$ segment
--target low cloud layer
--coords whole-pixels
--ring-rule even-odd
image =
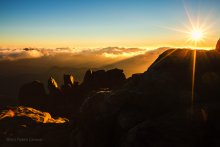
[[[106,47],[108,48],[99,49],[94,51],[90,50],[86,51],[88,50],[82,51],[85,53],[91,53],[101,55],[105,55],[103,56],[113,58],[122,56],[126,57],[130,57],[135,56],[141,54],[142,54],[147,51],[146,49],[134,48],[127,48],[111,47]]]
[[[71,50],[67,49],[38,49],[27,48],[23,49],[0,49],[0,60],[18,60],[25,59],[38,58],[46,56],[53,56],[60,53],[69,53],[67,54],[72,53],[70,54],[74,53],[76,53]]]
[[[38,58],[44,56],[44,55],[41,51],[35,50],[31,50],[15,49],[1,49],[0,52],[0,60],[16,60],[23,59],[34,58]]]
[[[99,55],[109,58],[115,58],[119,57],[123,58],[135,56],[141,54],[142,54],[147,51],[145,49],[133,48],[127,48],[111,47],[107,47],[109,48],[95,49],[89,49],[80,51],[75,49],[64,48],[50,49],[34,49],[30,48],[20,49],[0,49],[0,60],[12,60],[10,61],[17,60],[25,59],[36,58],[45,57],[49,56],[64,55],[69,55],[67,56],[74,55]]]

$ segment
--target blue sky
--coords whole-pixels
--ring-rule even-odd
[[[206,19],[211,23],[215,23],[210,29],[210,36],[206,36],[206,39],[201,46],[208,47],[213,45],[220,33],[218,26],[220,26],[219,21],[220,9],[219,11],[220,1],[218,0],[135,0],[0,0],[0,47],[44,47],[49,48],[64,47],[91,48],[111,46],[138,47],[157,47],[166,45],[167,46],[190,46],[191,44],[186,42],[187,39],[186,34],[166,28],[176,28],[184,30],[186,29],[185,25],[190,25],[184,8],[184,4],[194,20],[199,15],[201,20]]]

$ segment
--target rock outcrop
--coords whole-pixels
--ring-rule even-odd
[[[216,45],[216,50],[220,51],[220,39],[219,39]]]
[[[69,74],[65,74],[63,77],[64,83],[60,89],[55,79],[51,77],[48,80],[48,86],[49,94],[46,94],[43,84],[37,81],[23,85],[19,92],[19,96],[20,104],[26,106],[30,106],[34,108],[39,108],[43,110],[48,111],[57,116],[62,115],[70,117],[72,115],[78,115],[80,106],[85,99],[93,90],[108,89],[112,90],[117,88],[121,86],[125,83],[126,79],[123,70],[117,69],[113,69],[108,71],[100,70],[92,72],[93,71],[89,70],[85,73],[85,75],[83,83],[79,85],[79,83],[75,80],[73,75]]]
[[[104,88],[108,88],[112,89],[117,88],[123,85],[126,79],[125,74],[124,76],[123,70],[118,69],[116,68],[117,69],[107,70],[109,71],[102,70],[94,71],[94,72],[90,70],[87,71],[84,77],[84,81],[83,81],[82,85],[86,85],[88,88],[95,89]]]
[[[38,81],[34,81],[30,83],[28,83],[24,85],[20,88],[18,97],[21,105],[32,107],[34,108],[45,109],[45,108],[47,104],[47,96],[43,83],[42,83]]]
[[[92,70],[90,69],[86,71],[83,81],[85,83],[92,80]]]
[[[59,92],[59,88],[57,83],[55,79],[51,77],[48,79],[48,89],[50,94],[57,93],[58,90]]]
[[[60,118],[54,118],[47,112],[43,112],[29,107],[25,107],[19,106],[21,107],[12,107],[6,108],[0,111],[0,145],[5,147],[12,146],[30,146],[34,147],[43,146],[70,146],[70,141],[69,137],[71,133],[71,129],[67,126],[69,126],[68,123],[69,123],[68,119],[59,117]]]
[[[74,78],[73,75],[69,74],[64,74],[64,86],[68,87],[72,87],[73,86],[75,81],[74,82]]]
[[[64,83],[61,88],[64,93],[72,93],[70,92],[74,89],[76,89],[74,88],[78,86],[78,82],[75,80],[73,75],[69,74],[64,74],[63,79],[64,79]]]
[[[37,123],[63,123],[68,122],[68,119],[59,117],[59,118],[56,119],[51,117],[50,113],[46,112],[42,112],[33,108],[29,107],[20,106],[18,107],[10,107],[1,111],[0,114],[0,120],[8,118],[19,117],[26,117],[27,119],[29,118]]]
[[[220,119],[219,115],[220,111],[220,58],[220,54],[214,50],[207,51],[203,50],[171,49],[161,54],[158,58],[145,73],[135,75],[127,80],[123,87],[111,92],[98,92],[87,99],[81,109],[80,118],[80,122],[78,126],[78,130],[72,139],[74,145],[96,147],[109,147],[114,146],[123,147],[146,146],[150,147],[155,146],[198,146],[202,147],[213,146],[218,146],[220,138],[218,134],[220,133],[219,125]],[[196,56],[194,89],[193,93],[194,99],[192,104],[192,79],[193,58]]]

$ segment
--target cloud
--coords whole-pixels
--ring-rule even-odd
[[[0,60],[9,60],[11,61],[24,59],[37,58],[48,56],[58,56],[56,55],[65,56],[82,55],[101,56],[108,58],[126,58],[142,54],[147,51],[145,49],[133,48],[127,48],[111,47],[107,47],[109,48],[93,49],[80,50],[67,48],[46,49],[24,48],[26,49],[0,49]]]
[[[23,59],[34,58],[38,58],[44,56],[44,55],[41,51],[35,50],[31,50],[15,49],[1,49],[0,52],[0,60],[16,60]]]
[[[66,48],[49,49],[41,49],[29,48],[26,48],[22,49],[0,49],[0,60],[9,60],[11,61],[25,59],[38,58],[46,56],[53,56],[59,54],[67,54],[72,53],[70,54],[75,54],[74,50],[73,50]]]
[[[102,55],[108,58],[113,58],[122,57],[127,58],[125,57],[130,57],[145,53],[147,51],[146,49],[134,48],[128,48],[112,47],[109,47],[100,49],[92,50],[85,50],[81,53],[88,54]]]

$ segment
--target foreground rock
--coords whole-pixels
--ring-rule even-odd
[[[192,104],[192,68],[193,58],[195,54],[194,50],[182,49],[172,49],[161,54],[158,58],[145,73],[132,76],[125,84],[122,88],[110,92],[106,91],[101,92],[97,92],[89,97],[81,107],[80,122],[78,125],[78,130],[73,136],[72,141],[75,146],[82,147],[110,147],[114,146],[123,147],[161,147],[166,146],[183,147],[193,147],[198,146],[203,147],[214,146],[216,147],[220,145],[220,131],[219,127],[220,119],[220,68],[220,54],[215,50],[208,51],[200,50],[196,50],[195,82],[194,100]]]
[[[7,118],[20,117],[26,117],[27,119],[31,119],[36,122],[39,123],[63,123],[68,122],[68,119],[63,118],[59,117],[60,118],[55,119],[51,117],[50,113],[46,112],[42,112],[33,108],[29,107],[17,106],[19,107],[11,107],[7,109],[1,111],[0,118],[0,120]]]
[[[68,123],[68,119],[62,118],[52,118],[50,114],[46,112],[42,112],[38,110],[28,107],[24,107],[20,106],[18,107],[12,107],[2,110],[1,109],[0,120],[0,142],[1,146],[16,146],[20,145],[23,146],[39,146],[56,145],[54,146],[64,145],[69,146],[69,141],[70,131]]]

